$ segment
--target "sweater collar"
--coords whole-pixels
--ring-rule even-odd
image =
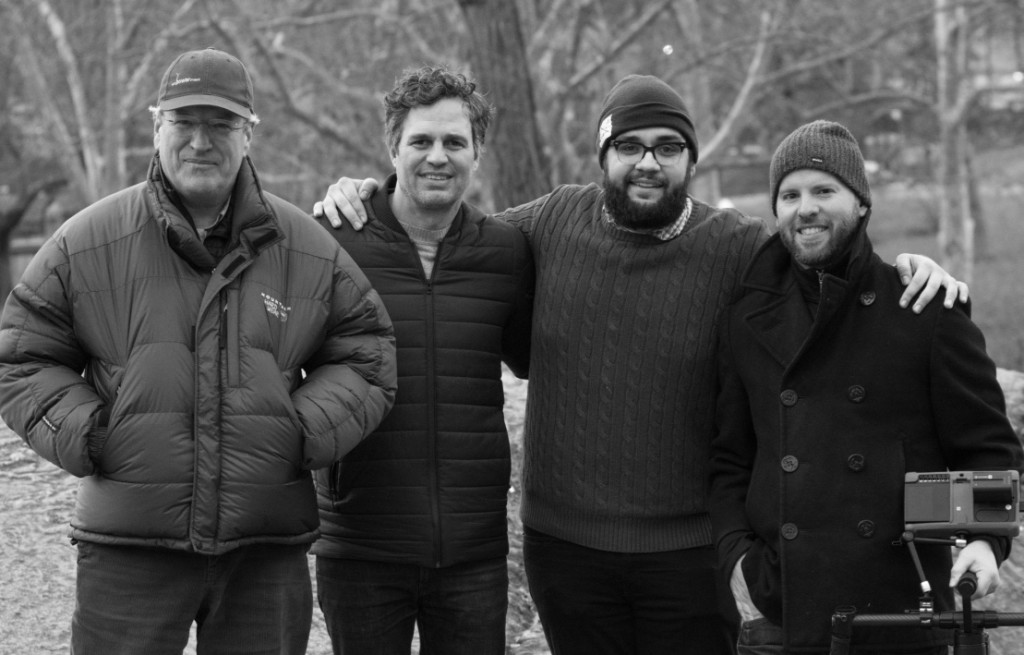
[[[679,217],[671,225],[661,228],[650,230],[636,229],[623,226],[617,223],[611,215],[606,206],[602,205],[602,218],[611,227],[619,231],[631,234],[651,236],[662,241],[668,241],[678,236],[684,231],[693,209],[693,203],[691,198],[687,196],[685,206]]]

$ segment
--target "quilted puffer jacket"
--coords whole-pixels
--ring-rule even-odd
[[[419,565],[432,568],[505,556],[507,551],[507,497],[510,473],[510,446],[503,414],[502,360],[520,377],[527,375],[534,276],[532,258],[525,238],[517,229],[464,204],[440,245],[431,277],[426,277],[415,247],[389,208],[387,193],[395,188],[392,175],[367,206],[372,221],[360,232],[345,228],[332,232],[362,268],[381,295],[395,324],[399,381],[395,405],[376,432],[351,451],[337,466],[317,472],[322,535],[312,551],[322,556]]]
[[[0,325],[0,415],[38,454],[76,476],[83,476],[71,529],[73,539],[110,544],[148,545],[216,555],[248,543],[309,543],[319,534],[312,470],[337,460],[375,428],[392,403],[395,386],[394,346],[391,322],[379,298],[357,266],[322,229],[295,207],[261,189],[249,158],[242,164],[231,203],[234,247],[218,262],[214,261],[161,183],[159,160],[155,157],[147,181],[105,198],[68,220],[41,248],[8,299]]]

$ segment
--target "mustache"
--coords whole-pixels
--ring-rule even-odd
[[[627,182],[646,181],[656,182],[660,184],[666,184],[667,180],[663,173],[657,172],[649,173],[633,171],[627,177]]]

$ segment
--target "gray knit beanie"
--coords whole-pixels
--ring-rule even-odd
[[[692,163],[696,163],[698,158],[698,144],[693,123],[681,96],[665,82],[655,76],[630,74],[626,76],[613,86],[602,104],[599,121],[598,150],[599,162],[603,168],[605,154],[613,139],[627,131],[651,127],[665,127],[677,130],[686,139]]]
[[[819,120],[798,127],[782,141],[773,155],[770,166],[770,195],[773,214],[777,215],[776,204],[780,184],[789,173],[801,169],[816,169],[834,175],[856,195],[864,206],[871,207],[871,196],[863,158],[857,142],[849,130],[839,123]]]

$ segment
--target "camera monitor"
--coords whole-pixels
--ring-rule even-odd
[[[1021,515],[1019,474],[1016,470],[1001,471],[954,471],[911,473],[905,473],[905,505],[904,510],[906,529],[918,537],[942,539],[975,535],[985,535],[1015,537],[1019,532]]]

